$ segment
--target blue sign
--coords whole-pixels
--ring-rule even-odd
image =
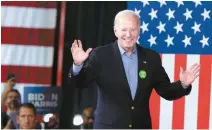
[[[34,104],[35,108],[36,106],[37,113],[50,113],[59,112],[60,108],[61,92],[61,87],[49,87],[43,86],[45,87],[24,87],[24,100],[25,104],[26,102]]]

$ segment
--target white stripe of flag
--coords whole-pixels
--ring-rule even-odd
[[[33,28],[44,28],[55,29],[56,24],[56,20],[57,10],[52,8],[38,8],[26,7],[8,6],[1,6],[1,27],[14,27]]]
[[[160,112],[160,119],[159,128],[162,129],[172,129],[172,117],[173,105],[173,101],[168,101],[162,98],[161,97]],[[169,77],[171,82],[175,81],[174,80],[174,71],[175,59],[175,55],[173,54],[162,54],[162,64]]]
[[[52,67],[53,63],[53,59],[54,51],[53,47],[41,46],[35,46],[21,45],[3,44],[1,46],[1,65],[8,65],[27,66],[31,66],[48,67]]]
[[[199,76],[192,84],[192,90],[190,94],[190,95],[185,97],[185,107],[184,124],[184,129],[197,129],[197,120],[198,104],[198,98],[199,82]],[[187,69],[189,69],[189,67],[195,63],[201,64],[200,63],[200,56],[198,55],[187,55]]]

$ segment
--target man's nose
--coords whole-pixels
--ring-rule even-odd
[[[27,122],[29,122],[29,118],[27,116],[25,119],[25,122],[29,123]]]
[[[12,100],[14,101],[18,101],[16,97],[13,97]]]
[[[126,34],[127,37],[130,37],[131,36],[131,32],[129,31],[127,31]]]

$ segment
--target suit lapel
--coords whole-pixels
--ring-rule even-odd
[[[147,60],[145,54],[142,50],[143,48],[138,46],[137,44],[138,59],[138,84],[135,97],[134,100],[135,102],[138,97],[141,90],[141,87],[145,87],[147,84],[148,68]],[[146,77],[142,77],[142,75],[140,78],[139,74],[141,71],[144,72],[146,72]]]
[[[116,67],[117,65],[117,70],[116,68],[115,73],[117,73],[119,77],[116,77],[121,79],[119,80],[124,82],[122,82],[123,86],[121,85],[120,85],[123,89],[127,91],[131,99],[132,99],[131,92],[127,79],[123,63],[120,51],[118,47],[118,43],[116,42],[114,43],[113,44],[113,51],[114,49],[113,54],[113,56]]]

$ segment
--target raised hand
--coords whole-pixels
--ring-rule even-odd
[[[6,125],[3,129],[12,129],[12,126],[13,124],[11,119],[9,119]]]
[[[74,64],[79,66],[80,65],[88,58],[90,51],[91,53],[92,48],[87,49],[86,52],[83,50],[82,44],[80,40],[74,40],[74,42],[72,44],[71,51],[74,62]]]
[[[188,86],[192,84],[195,79],[199,76],[200,66],[199,64],[193,64],[188,70],[184,71],[182,70],[184,69],[180,68],[180,81],[181,81],[183,86]]]
[[[13,90],[13,88],[15,84],[15,77],[10,78],[6,83],[6,86],[5,90],[8,91],[10,91],[12,88]]]

